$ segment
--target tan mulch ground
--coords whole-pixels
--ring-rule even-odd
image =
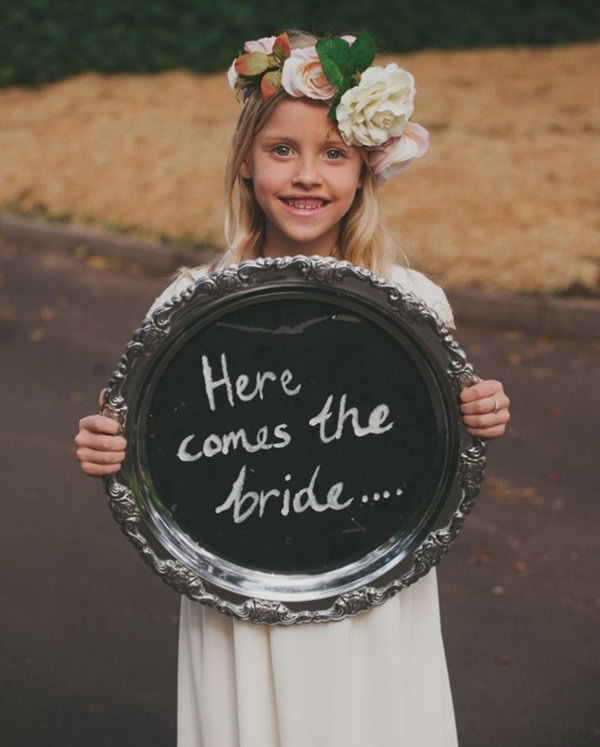
[[[381,190],[386,214],[413,263],[447,286],[547,292],[577,286],[598,290],[600,269],[600,161],[599,157],[600,103],[595,82],[600,63],[600,43],[550,48],[521,48],[419,53],[393,57],[416,75],[419,88],[414,119],[431,130],[432,147],[427,157]],[[221,245],[221,183],[223,162],[238,105],[222,74],[199,76],[183,70],[149,76],[85,74],[37,89],[7,88],[0,91],[0,206],[70,215],[70,220],[138,230],[144,235],[188,237]]]

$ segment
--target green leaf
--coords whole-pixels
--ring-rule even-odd
[[[328,117],[335,122],[337,122],[336,111],[337,107],[346,91],[353,87],[355,85],[352,79],[345,79],[340,86],[337,91],[335,95],[331,100],[330,108],[328,113]]]
[[[361,32],[349,49],[350,58],[351,72],[362,72],[368,68],[372,63],[374,59],[376,50],[374,41],[370,34],[366,32]]]
[[[338,91],[340,98],[340,100],[345,93],[345,92],[354,87],[357,84],[351,79],[346,79],[343,83],[339,88]]]
[[[337,65],[343,75],[348,75],[350,71],[349,69],[350,61],[350,45],[344,39],[328,37],[317,42],[316,46],[317,52],[321,61],[326,57]],[[333,85],[337,85],[331,81]]]
[[[337,106],[340,100],[340,97],[337,93],[331,100],[331,104],[328,113],[328,118],[332,120],[333,122],[337,123],[336,112]]]
[[[335,87],[339,87],[344,81],[344,76],[339,66],[330,58],[324,54],[318,52],[322,69],[328,81]]]

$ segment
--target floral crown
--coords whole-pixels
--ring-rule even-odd
[[[415,83],[412,74],[392,62],[385,67],[371,65],[375,56],[375,43],[367,32],[357,36],[327,37],[317,41],[314,46],[292,47],[287,33],[244,43],[244,50],[234,61],[228,71],[230,88],[247,93],[259,88],[266,101],[282,88],[292,97],[306,97],[330,102],[329,117],[335,122],[346,145],[367,148],[370,168],[380,183],[406,170],[416,158],[420,158],[428,151],[428,131],[420,125],[409,121],[414,109]]]

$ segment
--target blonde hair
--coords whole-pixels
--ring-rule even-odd
[[[211,270],[231,264],[236,264],[245,259],[254,259],[260,256],[265,237],[265,224],[264,215],[254,195],[251,182],[241,177],[240,172],[256,136],[266,124],[280,101],[290,98],[283,88],[265,102],[259,89],[254,89],[245,98],[233,137],[225,169],[224,230],[228,250],[212,264]],[[388,230],[381,222],[379,201],[375,179],[368,166],[364,149],[359,149],[364,161],[361,186],[357,191],[352,205],[342,222],[336,257],[364,267],[379,275],[389,276],[392,264],[402,257]],[[294,35],[293,47],[304,46],[312,40],[304,35]]]

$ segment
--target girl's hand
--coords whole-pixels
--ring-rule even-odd
[[[486,439],[495,438],[502,435],[510,418],[509,408],[510,400],[504,392],[502,383],[494,380],[481,380],[476,384],[462,390],[460,396],[461,403],[460,407],[463,417],[463,421],[468,431],[471,435]]]
[[[126,439],[120,435],[121,427],[115,420],[101,415],[90,415],[81,419],[79,423],[79,431],[74,439],[76,448],[75,455],[80,462],[82,470],[87,474],[93,476],[99,476],[117,473],[125,459]],[[101,404],[105,390],[101,390],[99,397],[99,404]]]

